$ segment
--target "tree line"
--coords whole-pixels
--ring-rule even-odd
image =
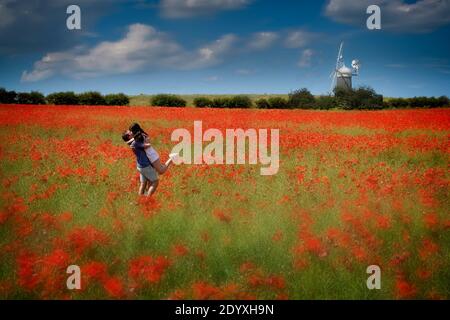
[[[433,108],[450,106],[450,102],[448,96],[434,97],[395,98],[385,99],[373,89],[369,87],[360,87],[352,90],[340,89],[335,90],[334,95],[320,96],[314,96],[308,89],[304,88],[290,92],[287,98],[279,97],[262,98],[254,101],[247,95],[238,95],[227,97],[210,98],[206,97],[196,97],[193,102],[194,106],[200,108],[246,108],[273,109],[311,109],[326,110],[333,109],[356,110],[376,110],[392,108]],[[107,105],[112,105],[116,106],[129,105],[129,97],[122,93],[103,95],[95,90],[78,94],[71,92],[57,92],[45,96],[41,93],[34,91],[30,92],[18,93],[0,88],[0,104],[27,104],[76,105],[92,105],[96,106]],[[179,96],[170,94],[157,94],[150,99],[149,104],[153,106],[176,107],[185,107],[188,102]]]
[[[376,110],[392,108],[427,108],[446,107],[450,106],[449,98],[445,96],[437,97],[425,97],[403,98],[384,99],[382,95],[376,93],[375,90],[369,87],[360,87],[352,90],[342,89],[335,90],[334,95],[320,96],[314,96],[308,89],[304,88],[290,92],[288,98],[278,97],[263,98],[259,99],[254,102],[246,95],[240,95],[216,98],[200,97],[195,98],[193,102],[195,107],[202,108],[250,108],[255,107],[259,109],[311,109],[326,110],[333,109],[356,110]],[[186,106],[186,101],[175,95],[166,95],[162,94],[152,98],[151,103],[154,106],[169,106],[182,107]]]
[[[46,96],[41,93],[36,91],[15,93],[15,91],[8,91],[3,88],[0,88],[0,103],[7,104],[28,104],[41,105],[45,104],[56,105],[102,105],[121,106],[129,104],[129,97],[123,93],[102,95],[101,93],[94,91],[85,92],[77,94],[71,91],[52,93]]]

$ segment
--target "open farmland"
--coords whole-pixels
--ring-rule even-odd
[[[373,111],[237,110],[208,109],[0,105],[0,298],[139,299],[373,299],[450,298],[450,200],[449,195],[450,109]],[[192,129],[194,120],[202,120],[204,128],[276,128],[280,129],[280,169],[275,176],[261,176],[256,165],[178,165],[160,178],[159,190],[152,199],[137,196],[138,180],[134,156],[119,135],[134,121],[138,121],[150,135],[153,144],[164,162],[175,143],[170,140],[172,131],[177,128]],[[81,266],[82,290],[69,291],[66,287],[66,268],[70,265]],[[382,272],[382,290],[367,290],[368,265],[379,265]]]

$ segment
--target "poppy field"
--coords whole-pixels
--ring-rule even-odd
[[[450,109],[365,111],[235,110],[183,108],[49,106],[0,105],[0,299],[450,299],[450,196],[449,191]],[[171,133],[178,128],[192,129],[193,121],[203,121],[203,128],[275,128],[280,130],[280,160],[278,173],[271,176],[259,175],[259,165],[174,165],[161,177],[158,192],[151,198],[137,196],[139,178],[133,153],[121,139],[121,134],[135,120],[149,133],[152,144],[165,162],[175,143],[171,141]],[[75,264],[81,269],[81,289],[68,290],[66,268]],[[369,275],[365,269],[373,264],[381,268],[381,289],[368,290],[366,282]]]

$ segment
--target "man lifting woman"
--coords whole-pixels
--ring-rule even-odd
[[[140,179],[139,194],[149,196],[153,195],[156,191],[159,183],[158,174],[162,175],[166,172],[178,154],[174,153],[169,155],[169,159],[163,164],[162,164],[158,153],[150,143],[149,136],[141,127],[138,123],[133,123],[128,130],[122,134],[122,138],[131,148],[136,157],[137,169],[140,174]]]

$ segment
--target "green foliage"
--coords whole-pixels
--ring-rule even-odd
[[[361,87],[353,90],[335,89],[335,96],[313,96],[310,91],[304,88],[290,92],[287,100],[277,95],[220,95],[216,98],[213,96],[180,96],[169,94],[159,94],[151,97],[151,104],[155,106],[184,107],[187,103],[186,99],[199,108],[209,107],[214,108],[251,108],[254,102],[258,109],[291,109],[296,108],[326,110],[335,108],[349,110],[374,110],[386,108],[433,108],[450,107],[450,99],[446,96],[434,97],[392,98],[384,100],[382,95],[377,94],[371,87]],[[77,95],[73,92],[57,92],[50,94],[45,98],[41,93],[36,91],[19,93],[0,88],[0,104],[38,104],[71,105],[112,105],[117,106],[130,105],[130,100],[136,97],[129,97],[123,93],[103,95],[99,92],[89,91]],[[137,104],[131,101],[131,105],[146,105],[149,97],[142,95],[143,103]]]
[[[376,93],[375,90],[369,87],[361,87],[357,89],[356,89],[355,93],[356,99],[360,106],[359,108],[362,109],[382,109],[383,107],[383,96],[379,94]]]
[[[427,104],[428,100],[426,97],[415,97],[408,99],[409,101],[409,105],[414,108],[419,108],[423,107]]]
[[[226,108],[228,106],[229,98],[215,98],[212,100],[211,107],[214,108]]]
[[[437,107],[448,106],[448,97],[446,102],[445,99],[447,97],[441,97],[438,99],[434,97],[426,97],[423,96],[419,97],[415,97],[408,99],[409,103],[410,106],[414,108],[432,108]]]
[[[162,106],[169,107],[185,107],[187,102],[180,97],[175,95],[167,94],[159,94],[154,96],[151,100],[151,104],[154,106],[159,106],[164,107]]]
[[[289,94],[288,105],[292,108],[310,109],[315,108],[315,102],[316,102],[314,97],[308,89],[304,88],[301,89],[297,90],[296,90],[290,93]]]
[[[386,102],[386,107],[393,108],[431,108],[446,107],[450,106],[449,98],[445,96],[437,97],[439,98],[433,97],[428,97],[420,96],[422,97],[404,98],[393,98]]]
[[[124,106],[129,104],[129,100],[128,96],[122,93],[117,93],[119,94],[109,94],[104,97],[106,105],[113,106]]]
[[[438,101],[438,107],[449,107],[450,105],[450,99],[446,96],[441,96],[437,99]]]
[[[68,92],[58,92],[47,95],[46,100],[48,104],[59,105],[79,105],[79,98],[74,92],[70,91]]]
[[[94,91],[88,91],[90,92],[85,92],[78,95],[80,105],[105,105],[106,103],[105,99],[102,95],[101,93]]]
[[[46,104],[45,96],[41,93],[39,92],[33,91],[29,93],[26,92],[17,94],[17,103],[20,104],[35,104],[37,105]]]
[[[335,98],[337,102],[338,107],[348,110],[361,110],[366,109],[370,110],[383,109],[383,96],[376,93],[372,88],[368,87],[361,87],[359,88],[350,90],[346,89],[338,88],[335,91]]]
[[[252,105],[252,101],[248,96],[242,95],[237,95],[237,96],[218,98],[211,100],[207,98],[201,97],[195,99],[194,104],[198,107],[226,108],[250,108]]]
[[[320,96],[316,98],[315,105],[315,109],[326,110],[327,110],[339,107],[338,106],[337,101],[334,96]]]
[[[409,103],[407,99],[401,98],[393,98],[388,101],[390,102],[386,102],[386,106],[388,107],[397,108],[404,108],[409,107]]]
[[[252,106],[252,102],[250,98],[248,96],[242,95],[238,95],[230,98],[228,104],[227,108],[249,108]]]
[[[14,91],[8,91],[3,88],[0,88],[0,103],[6,104],[10,104],[17,103],[17,93]]]
[[[290,106],[287,100],[281,97],[270,97],[268,100],[268,102],[270,106],[271,109],[286,109],[290,108]]]
[[[196,107],[200,108],[211,107],[212,105],[212,100],[208,98],[204,97],[196,97],[193,102]]]
[[[270,109],[270,105],[267,99],[261,98],[262,99],[258,99],[255,103],[257,107],[257,108],[262,109]]]

